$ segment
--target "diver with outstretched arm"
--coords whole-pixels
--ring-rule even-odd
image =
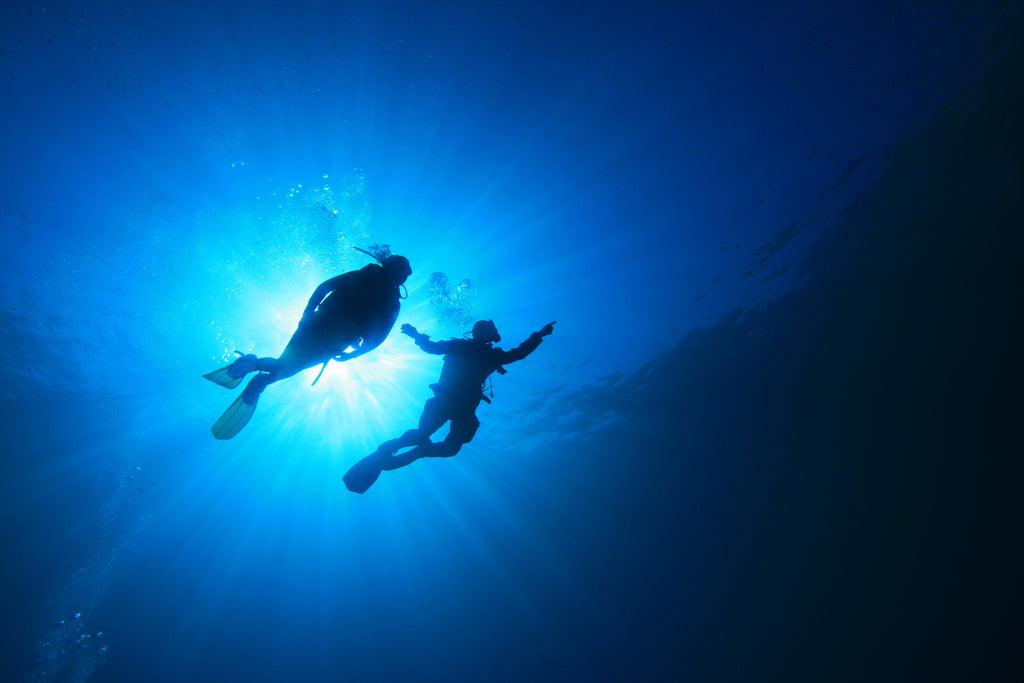
[[[481,400],[490,402],[481,389],[492,372],[505,373],[504,365],[523,359],[536,349],[544,337],[552,334],[555,322],[547,324],[514,349],[507,351],[491,345],[501,338],[492,320],[480,320],[473,325],[471,339],[452,339],[445,341],[434,341],[411,325],[405,323],[400,330],[413,339],[424,352],[445,356],[439,381],[430,386],[435,395],[426,402],[417,428],[409,430],[397,438],[383,443],[376,451],[353,466],[344,477],[345,484],[352,492],[363,493],[374,483],[383,470],[393,470],[409,464],[422,457],[451,457],[473,438],[479,426],[475,411]],[[450,420],[451,424],[449,433],[443,442],[430,442],[430,436]],[[411,446],[415,448],[396,455],[397,450]]]
[[[235,388],[249,372],[257,372],[240,395],[210,429],[217,439],[230,439],[247,424],[255,409],[261,392],[270,384],[321,364],[325,367],[330,360],[343,361],[357,357],[379,346],[390,333],[400,310],[400,287],[412,273],[409,261],[403,256],[389,255],[377,264],[369,264],[360,270],[347,272],[330,279],[318,286],[308,301],[296,330],[279,358],[258,358],[253,354],[241,355],[233,363],[203,376],[211,381],[227,388]]]

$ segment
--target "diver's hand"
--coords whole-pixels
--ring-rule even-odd
[[[539,332],[540,336],[544,337],[549,335],[553,333],[553,327],[557,321],[553,321],[544,326]]]
[[[418,330],[411,324],[406,323],[401,326],[401,332],[411,337],[416,338],[419,334]]]

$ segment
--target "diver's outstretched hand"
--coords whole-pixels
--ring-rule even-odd
[[[543,327],[539,332],[542,337],[547,336],[553,333],[553,327],[557,321],[552,321]]]
[[[401,332],[409,336],[414,338],[419,335],[418,331],[413,325],[406,323],[401,326]]]

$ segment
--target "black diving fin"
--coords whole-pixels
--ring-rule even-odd
[[[344,476],[343,480],[347,488],[354,493],[363,494],[377,480],[382,471],[382,465],[385,457],[376,452],[358,461]]]

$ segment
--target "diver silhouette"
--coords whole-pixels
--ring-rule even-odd
[[[385,442],[375,452],[361,460],[346,473],[344,481],[348,489],[356,493],[363,493],[374,483],[383,470],[393,470],[407,465],[422,457],[451,457],[473,438],[479,426],[475,411],[481,400],[491,402],[483,392],[484,381],[494,372],[506,374],[504,365],[523,359],[536,349],[544,337],[552,333],[555,322],[547,324],[514,349],[507,351],[491,345],[501,339],[493,320],[480,320],[473,325],[471,339],[451,339],[447,341],[433,341],[409,324],[402,325],[401,331],[414,339],[416,344],[425,352],[445,356],[439,381],[431,386],[435,396],[427,400],[417,427],[407,431],[399,437]],[[451,427],[443,442],[431,442],[429,437],[450,419]],[[396,456],[397,450],[411,446],[415,447]]]
[[[249,382],[242,393],[213,425],[211,431],[216,439],[231,439],[246,425],[255,410],[260,394],[269,384],[292,376],[303,370],[322,364],[321,373],[330,360],[346,361],[364,354],[380,345],[390,333],[400,310],[400,287],[412,272],[409,262],[404,256],[391,255],[378,259],[380,264],[369,264],[358,270],[346,272],[320,284],[309,299],[295,332],[279,357],[258,358],[253,354],[241,355],[233,363],[203,376],[211,381],[227,388],[235,388],[249,372],[259,372]]]

